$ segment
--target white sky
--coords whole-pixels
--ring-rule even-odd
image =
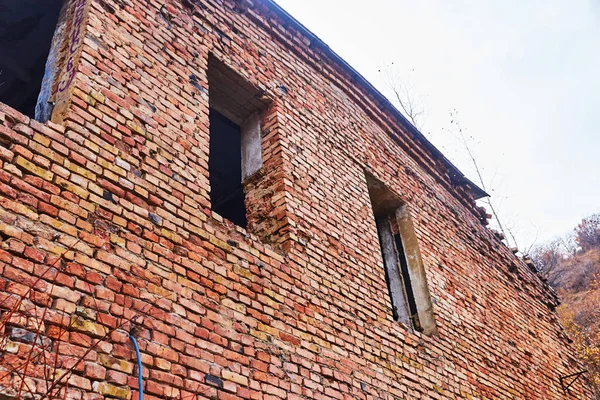
[[[392,69],[420,100],[427,113],[422,128],[423,133],[474,182],[478,182],[474,168],[450,123],[449,110],[458,109],[460,124],[467,135],[484,176],[484,181],[504,225],[511,226],[521,248],[567,233],[584,217],[600,211],[600,2],[596,0],[470,0],[445,1],[441,0],[276,0],[282,7],[319,37],[383,93],[390,95],[382,70]]]

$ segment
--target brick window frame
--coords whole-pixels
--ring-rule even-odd
[[[7,25],[5,33],[9,35],[20,26],[28,27],[27,31],[17,33],[17,39],[5,40],[0,37],[2,59],[0,59],[0,100],[20,112],[32,118],[36,118],[44,123],[47,118],[40,118],[40,107],[46,105],[52,89],[53,69],[57,68],[55,60],[65,23],[65,15],[69,0],[50,0],[37,4],[30,0],[19,3],[9,2],[4,9],[0,10],[0,23]]]
[[[39,7],[29,7],[31,14],[37,13],[38,25],[35,29],[30,29],[28,35],[32,37],[26,46],[36,45],[26,51],[19,48],[18,54],[27,54],[30,58],[34,52],[42,63],[36,63],[31,66],[22,68],[20,56],[11,56],[12,69],[20,71],[17,75],[22,77],[11,80],[22,85],[18,91],[6,83],[0,91],[0,96],[9,106],[42,123],[51,120],[55,123],[62,124],[70,108],[73,89],[79,67],[92,0],[52,0]],[[31,78],[22,83],[23,76]],[[0,70],[5,70],[1,64]],[[6,72],[4,79],[8,79]],[[21,18],[34,19],[21,16]],[[21,48],[23,43],[19,41]]]

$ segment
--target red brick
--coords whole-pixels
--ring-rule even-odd
[[[5,196],[12,198],[16,198],[17,194],[17,193],[11,186],[1,183],[0,184],[0,193]]]
[[[38,205],[38,211],[41,213],[46,214],[50,216],[55,217],[58,215],[58,209],[55,207],[49,204],[43,202],[39,202]]]
[[[31,247],[27,247],[24,252],[24,255],[30,259],[36,262],[41,263],[44,261],[46,254],[45,252]]]
[[[95,363],[91,362],[90,363],[86,363],[85,368],[85,376],[93,380],[99,380],[101,381],[105,379],[106,373],[106,368],[103,367]]]

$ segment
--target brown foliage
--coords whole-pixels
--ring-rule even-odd
[[[540,272],[546,277],[549,284],[557,291],[562,303],[557,311],[564,326],[573,342],[573,346],[588,371],[585,376],[595,385],[600,397],[600,214],[595,214],[582,220],[574,230],[573,234],[549,242],[534,249],[531,256]]]
[[[78,376],[74,372],[83,370],[85,357],[107,342],[114,332],[131,328],[139,322],[140,315],[128,310],[112,329],[105,328],[106,323],[94,296],[90,297],[90,308],[72,314],[60,308],[53,310],[49,307],[52,300],[45,293],[53,293],[58,277],[64,272],[66,264],[65,255],[73,252],[80,240],[76,240],[72,245],[58,256],[52,264],[45,266],[40,275],[31,279],[20,286],[21,290],[8,290],[0,293],[0,360],[2,364],[0,371],[0,398],[37,398],[50,400],[68,398],[71,384],[77,381]],[[98,332],[84,347],[72,346],[68,340],[70,333],[81,328],[98,325]],[[95,315],[97,325],[86,318],[90,315]]]
[[[597,277],[585,292],[576,294],[563,294],[565,301],[558,309],[559,316],[568,333],[581,360],[585,363],[588,370],[588,378],[600,389],[600,310],[597,305],[600,304],[600,279]]]
[[[587,371],[586,376],[597,388],[600,394],[600,214],[595,214],[584,219],[574,230],[574,234],[563,238],[556,239],[535,249],[531,256],[538,268],[545,276],[552,287],[557,291],[562,303],[557,310],[562,323],[573,341],[573,345],[579,357],[586,367]],[[574,242],[578,245],[579,249],[573,246]]]

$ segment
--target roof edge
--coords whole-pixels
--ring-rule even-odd
[[[304,35],[317,45],[323,52],[346,70],[359,83],[367,88],[375,97],[379,101],[385,105],[408,131],[416,137],[431,152],[433,156],[439,158],[448,168],[452,182],[456,184],[467,186],[471,194],[475,200],[490,196],[487,192],[474,183],[468,178],[436,147],[394,106],[392,102],[377,89],[372,84],[318,37],[280,6],[273,0],[264,0],[264,2],[272,6],[273,9],[281,18],[290,23]]]

